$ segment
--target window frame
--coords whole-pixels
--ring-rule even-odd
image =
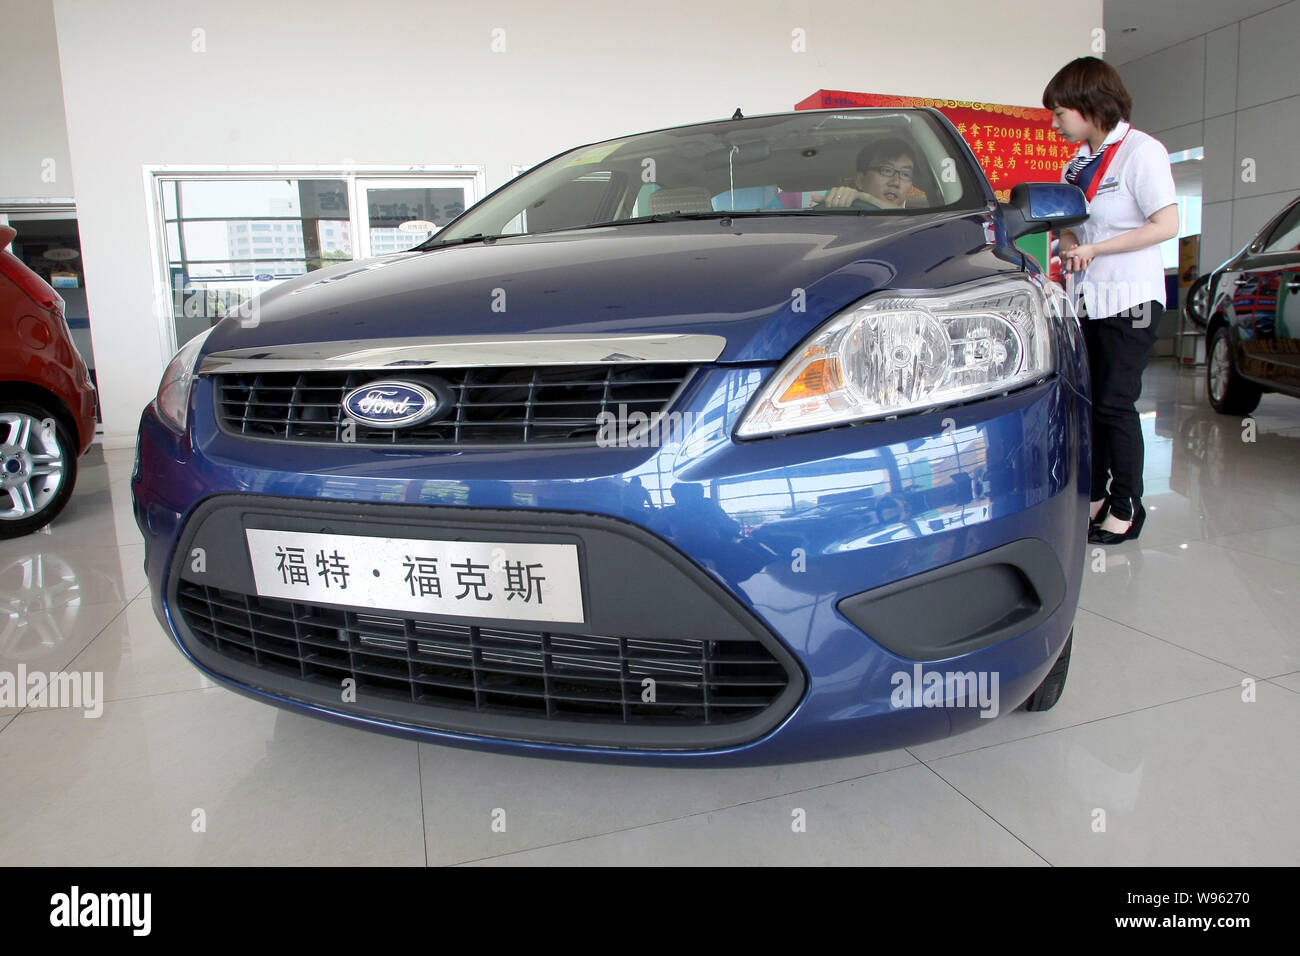
[[[1284,208],[1278,216],[1277,220],[1261,243],[1257,255],[1264,256],[1297,255],[1296,249],[1275,249],[1269,248],[1281,235],[1284,228],[1289,226],[1291,231],[1296,231],[1300,237],[1300,203],[1296,201],[1290,208]]]
[[[174,296],[170,280],[170,261],[167,238],[168,225],[179,225],[175,220],[168,222],[163,192],[166,181],[197,179],[216,181],[306,179],[335,179],[345,181],[348,199],[348,220],[353,237],[359,236],[365,221],[359,202],[358,180],[428,180],[431,186],[442,184],[464,185],[467,195],[466,210],[486,195],[486,166],[481,164],[437,164],[391,165],[322,164],[288,165],[282,164],[205,165],[143,164],[142,170],[153,276],[154,305],[152,310],[164,362],[184,343],[178,343]],[[301,217],[239,216],[241,220],[273,221],[277,219],[301,221]],[[360,244],[354,241],[352,262],[357,260]]]

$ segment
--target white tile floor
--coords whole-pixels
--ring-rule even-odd
[[[67,512],[44,533],[0,543],[0,671],[64,669],[104,673],[103,717],[87,720],[80,710],[0,710],[0,864],[221,863],[381,864],[464,863],[1297,864],[1300,858],[1300,566],[1300,401],[1268,395],[1256,413],[1256,441],[1243,442],[1240,420],[1214,415],[1204,401],[1202,374],[1158,359],[1148,370],[1141,407],[1147,436],[1147,524],[1140,541],[1096,551],[1106,562],[1086,572],[1069,682],[1059,706],[1044,714],[1011,713],[968,734],[895,752],[795,766],[709,771],[627,768],[501,756],[412,743],[296,716],[212,686],[172,648],[152,615],[140,566],[143,546],[130,513],[131,451],[91,451]],[[1256,680],[1254,702],[1243,702],[1242,681]],[[806,816],[806,833],[791,829],[798,809]]]

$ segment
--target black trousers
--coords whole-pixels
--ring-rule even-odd
[[[1092,500],[1098,500],[1108,494],[1112,500],[1112,511],[1120,518],[1131,518],[1129,499],[1139,499],[1143,492],[1144,446],[1136,404],[1141,392],[1141,380],[1164,310],[1162,304],[1153,300],[1116,315],[1098,319],[1080,318],[1089,355],[1092,391]]]

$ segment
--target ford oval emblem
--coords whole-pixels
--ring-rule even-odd
[[[429,389],[416,383],[391,380],[370,382],[347,393],[342,404],[346,414],[360,423],[379,428],[399,428],[417,424],[433,416],[438,408],[438,397]]]

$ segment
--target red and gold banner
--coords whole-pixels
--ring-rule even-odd
[[[796,105],[796,110],[848,107],[932,107],[944,114],[960,132],[978,159],[999,200],[1006,201],[1013,186],[1021,182],[1059,182],[1061,170],[1072,157],[1077,147],[1064,141],[1051,128],[1051,113],[1048,109],[952,100],[841,91],[820,90]]]

